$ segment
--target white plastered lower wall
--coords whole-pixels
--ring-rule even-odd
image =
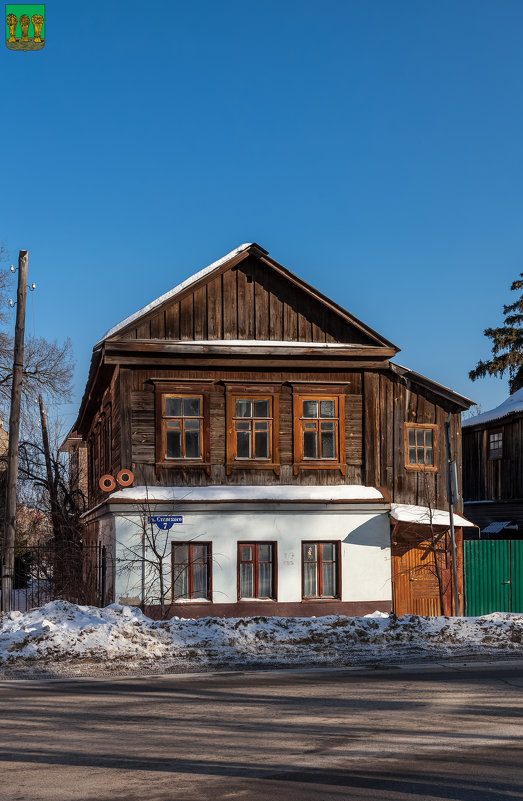
[[[341,544],[341,601],[392,601],[390,528],[388,511],[384,509],[359,511],[349,508],[344,511],[324,509],[288,510],[271,505],[262,510],[226,510],[219,506],[206,510],[182,510],[178,507],[157,509],[149,514],[181,515],[184,522],[174,524],[170,531],[158,532],[160,543],[165,539],[165,587],[170,587],[170,545],[171,541],[212,542],[212,582],[214,603],[235,603],[237,599],[237,543],[244,541],[269,541],[277,543],[277,601],[282,602],[301,602],[301,545],[303,541],[339,540]],[[141,566],[139,558],[143,512],[115,511],[116,603],[139,603],[141,599]],[[158,603],[159,592],[156,588],[151,598],[149,591],[148,603]]]

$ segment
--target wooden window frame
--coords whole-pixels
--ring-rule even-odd
[[[202,395],[195,393],[191,395],[187,394],[173,393],[162,393],[162,402],[161,409],[162,413],[161,424],[162,429],[161,444],[162,449],[161,454],[161,458],[162,462],[177,462],[198,461],[202,460],[203,448],[203,408],[204,400]],[[198,421],[198,426],[197,430],[199,435],[199,444],[200,456],[196,457],[195,456],[187,457],[184,453],[186,445],[185,438],[186,429],[185,425],[187,421]],[[178,424],[179,428],[177,429],[180,433],[180,445],[181,455],[177,457],[168,457],[166,452],[167,450],[167,434],[170,429],[169,427],[173,422]],[[199,401],[199,415],[185,415],[183,412],[183,402],[188,399]],[[181,415],[167,415],[166,410],[167,401],[172,399],[181,401]]]
[[[436,424],[404,422],[404,466],[406,470],[420,472],[437,472],[438,468],[439,431],[439,426]],[[433,456],[433,465],[419,464],[413,464],[409,463],[409,454],[408,429],[417,429],[432,430],[433,434],[432,448]],[[423,446],[425,451],[426,446]]]
[[[277,541],[242,541],[237,542],[237,601],[247,603],[252,600],[267,602],[276,602],[278,597],[277,578],[278,574],[277,567]],[[265,598],[258,595],[258,545],[271,545],[273,549],[272,554],[272,578],[273,594],[271,598]],[[240,565],[243,563],[253,563],[254,583],[255,595],[248,600],[240,594]],[[246,562],[242,562],[241,557],[241,546],[246,546],[254,548],[255,558]]]
[[[301,387],[293,392],[293,407],[294,475],[298,475],[299,471],[312,469],[316,470],[331,469],[339,470],[345,477],[346,471],[345,423],[346,415],[346,392],[340,392],[339,388],[329,387],[311,387],[309,392]],[[302,416],[304,400],[334,400],[337,406],[337,415],[333,418],[325,418],[325,419],[337,421],[336,459],[314,459],[304,458],[303,451],[303,438],[304,424],[308,420]],[[319,420],[323,418],[310,418]]]
[[[501,429],[489,430],[487,432],[487,452],[488,460],[493,461],[497,461],[503,458],[503,429],[499,428]],[[500,451],[498,455],[491,455],[491,444],[490,437],[493,435],[501,435],[501,448],[496,448],[496,451]]]
[[[190,556],[193,546],[207,546],[208,550],[207,565],[207,575],[208,597],[201,602],[212,602],[213,597],[212,578],[212,541],[177,541],[173,540],[171,543],[171,599],[173,603],[195,603],[199,600],[190,597],[176,598],[174,592],[174,584],[175,586],[174,575],[175,565],[180,563],[175,563],[174,556],[175,546],[188,546],[188,580],[189,596],[193,594],[194,579],[191,567],[192,567],[193,561]]]
[[[171,382],[159,381],[153,381],[155,389],[156,470],[158,473],[165,469],[196,468],[204,469],[210,475],[210,399],[211,391],[210,382],[180,380]],[[164,397],[175,397],[200,397],[202,404],[201,415],[202,423],[200,430],[201,456],[197,458],[166,458],[166,427],[164,423]]]
[[[303,540],[300,544],[301,574],[301,590],[302,602],[325,602],[340,601],[342,597],[341,549],[341,540]],[[310,545],[323,546],[324,544],[334,545],[336,557],[336,595],[322,597],[322,595],[314,596],[304,596],[305,576],[305,563],[303,553],[305,546]],[[323,579],[321,565],[322,567],[322,547],[319,547],[319,558],[316,563],[317,567],[317,581],[321,594]]]
[[[269,384],[233,384],[225,383],[226,395],[225,399],[226,405],[226,472],[229,476],[234,469],[255,470],[272,470],[279,476],[280,468],[279,437],[280,421],[280,400],[281,384],[273,386]],[[236,458],[236,441],[235,416],[236,400],[269,400],[271,405],[271,417],[258,419],[270,419],[270,427],[269,450],[270,454],[268,459],[252,458]]]

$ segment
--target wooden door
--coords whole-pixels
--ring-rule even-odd
[[[394,611],[399,616],[410,614],[437,616],[441,614],[441,609],[434,551],[430,540],[411,540],[398,543],[392,546]],[[448,579],[446,539],[445,535],[439,535],[436,547],[438,561],[444,588]]]

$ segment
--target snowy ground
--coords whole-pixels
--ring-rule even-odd
[[[173,619],[161,622],[148,619],[136,608],[114,605],[102,609],[54,601],[32,611],[7,613],[0,621],[0,674],[8,677],[34,674],[61,675],[91,675],[111,672],[201,670],[223,667],[257,666],[328,665],[332,666],[389,663],[429,657],[439,659],[451,656],[523,655],[523,614],[496,613],[476,618],[461,618],[408,616],[401,618],[380,614],[364,617],[329,616],[317,618],[206,618],[194,620]]]

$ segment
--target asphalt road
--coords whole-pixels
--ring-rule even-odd
[[[257,672],[136,678],[113,680],[73,680],[0,683],[0,798],[12,801],[118,799],[129,801],[226,801],[325,801],[347,799],[402,801],[523,799],[523,662],[485,668],[480,665],[460,669],[416,668],[398,670]]]

